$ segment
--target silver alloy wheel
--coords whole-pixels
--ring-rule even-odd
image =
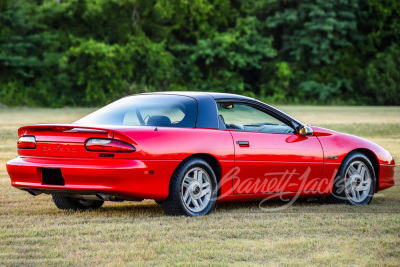
[[[203,169],[198,167],[194,167],[187,172],[183,180],[181,190],[181,197],[184,204],[187,209],[193,212],[197,213],[202,211],[206,208],[209,203],[211,199],[212,187],[211,180],[207,172]]]
[[[369,170],[365,163],[359,161],[355,161],[350,164],[346,171],[345,184],[345,191],[346,195],[352,202],[356,203],[360,203],[364,201],[369,195],[370,189],[371,189],[372,181]]]

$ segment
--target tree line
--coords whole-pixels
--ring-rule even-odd
[[[116,0],[0,0],[0,104],[38,106],[92,106],[106,104],[122,96],[136,93],[171,90],[190,90],[228,92],[257,97],[272,103],[302,104],[400,105],[400,1],[394,0]]]

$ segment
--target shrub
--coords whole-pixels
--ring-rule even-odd
[[[364,72],[365,92],[371,97],[370,99],[371,103],[376,103],[380,105],[400,105],[400,48],[396,43],[382,52],[377,54],[375,58],[369,63]]]

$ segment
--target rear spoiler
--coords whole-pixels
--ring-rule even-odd
[[[36,125],[24,126],[19,128],[18,131],[18,137],[24,136],[27,132],[31,131],[40,130],[47,130],[45,129],[62,132],[75,131],[98,131],[107,133],[109,139],[114,137],[114,131],[112,130],[107,129],[99,127],[75,125],[71,124],[38,124]]]

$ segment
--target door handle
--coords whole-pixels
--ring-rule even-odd
[[[237,141],[236,143],[240,145],[238,146],[245,147],[249,147],[249,142],[247,141]]]

